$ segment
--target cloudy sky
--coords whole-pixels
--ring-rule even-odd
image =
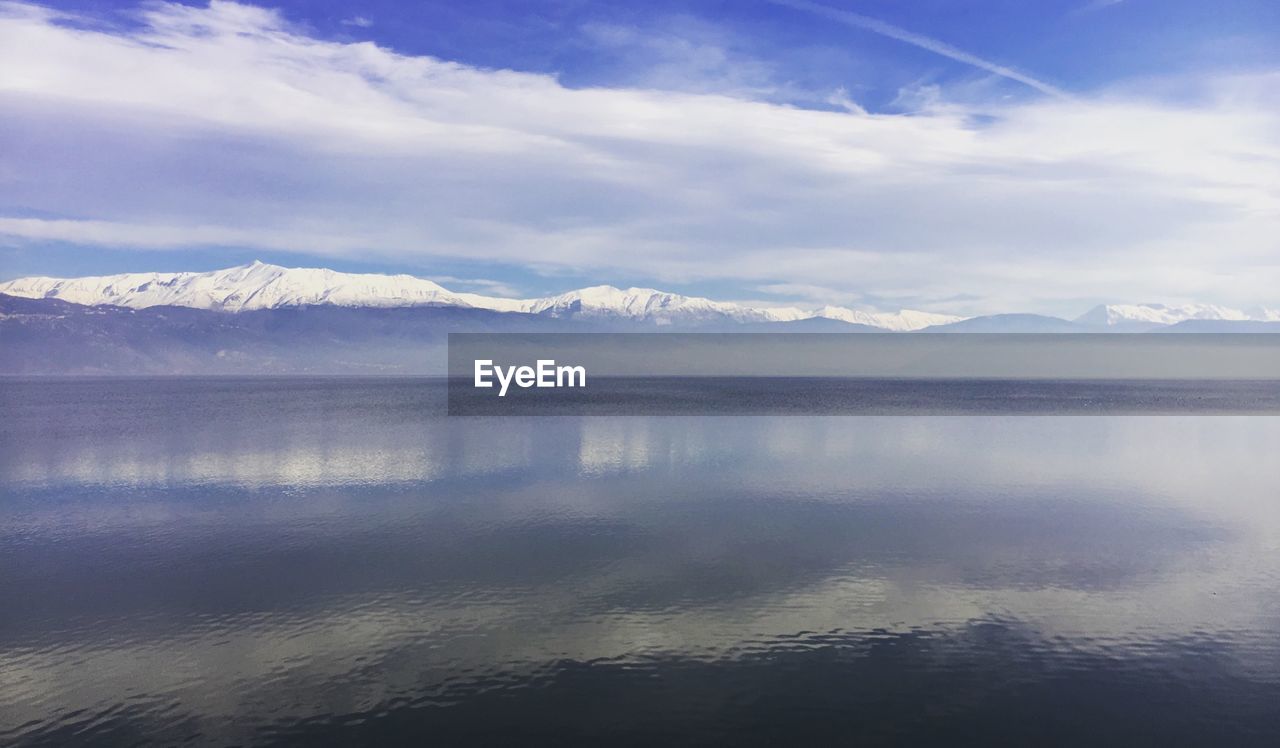
[[[459,289],[535,296],[595,283],[649,286],[734,300],[979,313],[1018,310],[1074,316],[1098,302],[1211,302],[1243,307],[1280,305],[1280,4],[1270,0],[918,0],[754,0],[317,2],[290,0],[263,5],[230,3],[0,3],[0,277],[214,269],[258,258],[280,264],[417,273]]]

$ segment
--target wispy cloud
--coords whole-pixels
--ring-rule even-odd
[[[1126,0],[1092,0],[1080,6],[1075,12],[1080,13],[1085,13],[1100,10],[1123,3]]]
[[[645,88],[693,93],[711,93],[753,100],[812,106],[817,105],[841,106],[852,103],[846,91],[842,95],[831,87],[817,88],[797,81],[792,60],[785,65],[758,48],[756,41],[721,25],[686,15],[657,17],[642,24],[625,24],[595,20],[580,25],[576,41],[592,51],[598,67],[604,69],[612,87]],[[829,100],[834,96],[841,96],[841,104]]]
[[[508,283],[491,279],[477,278],[463,278],[446,275],[432,275],[431,279],[439,283],[448,285],[451,290],[457,290],[478,291],[490,295],[509,298],[517,298],[523,295],[520,289]]]
[[[456,275],[502,279],[492,268],[525,267],[615,279],[716,283],[718,297],[759,288],[818,287],[960,313],[1012,308],[1078,313],[1083,299],[1210,300],[1237,306],[1276,305],[1280,220],[1280,72],[1181,81],[1178,104],[1151,99],[1152,86],[1067,99],[1045,97],[983,106],[980,118],[956,105],[927,107],[914,115],[821,111],[706,92],[564,87],[554,76],[495,70],[314,37],[275,12],[221,1],[203,9],[175,4],[150,4],[135,26],[106,28],[81,19],[69,24],[29,6],[6,6],[0,20],[0,234],[42,248],[54,243],[177,250],[198,246],[286,250],[316,257],[364,258],[427,267],[439,259]]]
[[[811,13],[853,27],[869,31],[934,53],[1025,85],[1050,96],[1065,98],[1069,95],[1060,88],[1004,65],[990,61],[933,38],[916,33],[875,18],[804,0],[766,0],[773,4]]]
[[[594,21],[583,24],[578,31],[585,44],[621,63],[621,76],[625,85],[691,92],[715,92],[754,98],[778,95],[780,83],[773,66],[741,49],[732,36],[719,27],[693,18],[680,16],[665,19],[660,23],[642,27]]]

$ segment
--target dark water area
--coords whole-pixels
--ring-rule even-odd
[[[1280,422],[1235,403],[1237,415],[1006,415],[582,417],[447,417],[444,382],[408,379],[175,379],[0,380],[0,745],[845,744],[1276,745],[1280,729]]]
[[[472,378],[449,378],[447,413],[466,416],[559,415],[617,416],[656,415],[1140,415],[1223,414],[1280,415],[1280,379],[1224,380],[1183,380],[901,378],[797,377],[592,376],[583,387],[538,389],[510,386],[503,395],[496,386],[477,389]]]

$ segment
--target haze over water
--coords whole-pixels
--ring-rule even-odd
[[[1280,418],[1244,416],[549,417],[446,418],[441,382],[409,379],[6,380],[0,388],[0,744],[110,744],[437,743],[649,743],[954,742],[1274,744],[1280,721]]]

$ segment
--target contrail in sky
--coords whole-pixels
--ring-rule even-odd
[[[926,50],[1023,84],[1048,95],[1060,98],[1070,98],[1069,94],[1061,89],[1008,67],[983,59],[938,40],[918,34],[880,20],[853,12],[833,8],[806,0],[765,0],[769,3],[811,13],[854,27],[870,31]]]

